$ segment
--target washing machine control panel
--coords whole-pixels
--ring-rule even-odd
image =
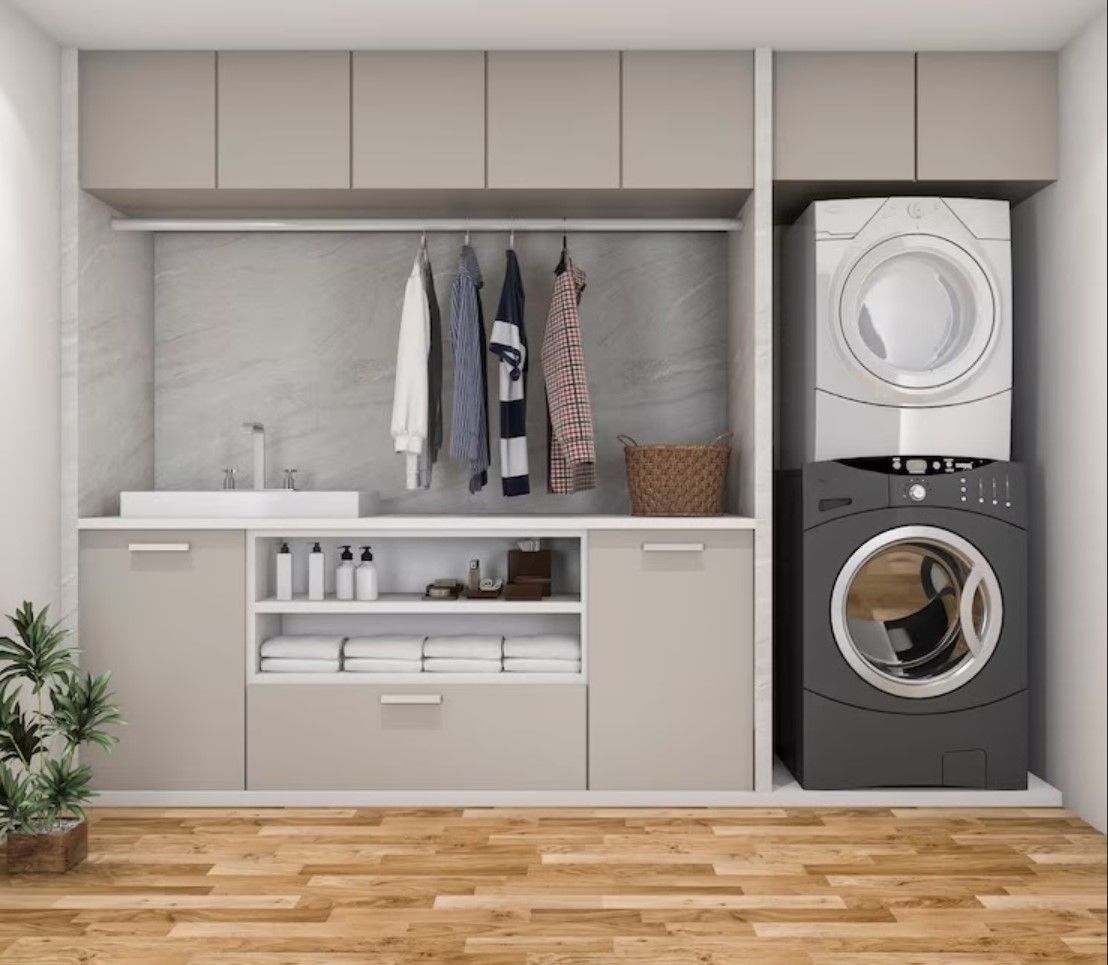
[[[843,465],[884,475],[888,481],[889,506],[898,507],[956,508],[1000,518],[1020,526],[1025,526],[1024,472],[1022,464],[987,459],[926,455],[901,455],[888,457],[868,457],[840,460]]]

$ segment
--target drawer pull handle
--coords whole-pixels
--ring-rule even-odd
[[[643,543],[642,548],[643,552],[666,552],[689,553],[698,553],[703,552],[705,548],[703,543]]]
[[[186,542],[179,543],[132,543],[128,544],[128,551],[133,552],[160,553],[171,553],[188,552],[190,549],[190,544]]]
[[[419,694],[382,694],[379,701],[383,705],[442,705],[442,694],[435,694],[421,693]]]

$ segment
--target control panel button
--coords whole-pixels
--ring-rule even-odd
[[[925,485],[921,483],[914,483],[908,487],[907,494],[910,499],[915,502],[922,502],[927,496],[927,489]]]

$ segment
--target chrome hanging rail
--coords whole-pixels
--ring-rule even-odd
[[[677,218],[517,219],[268,219],[186,219],[128,218],[112,219],[112,228],[121,231],[170,232],[402,232],[564,232],[738,232],[743,225],[738,219],[718,218],[684,219]]]

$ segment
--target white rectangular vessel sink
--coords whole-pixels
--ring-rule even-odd
[[[363,508],[362,494],[356,491],[303,491],[279,489],[261,490],[165,491],[120,492],[120,515],[124,517],[167,518],[226,518],[253,517],[358,518]]]

